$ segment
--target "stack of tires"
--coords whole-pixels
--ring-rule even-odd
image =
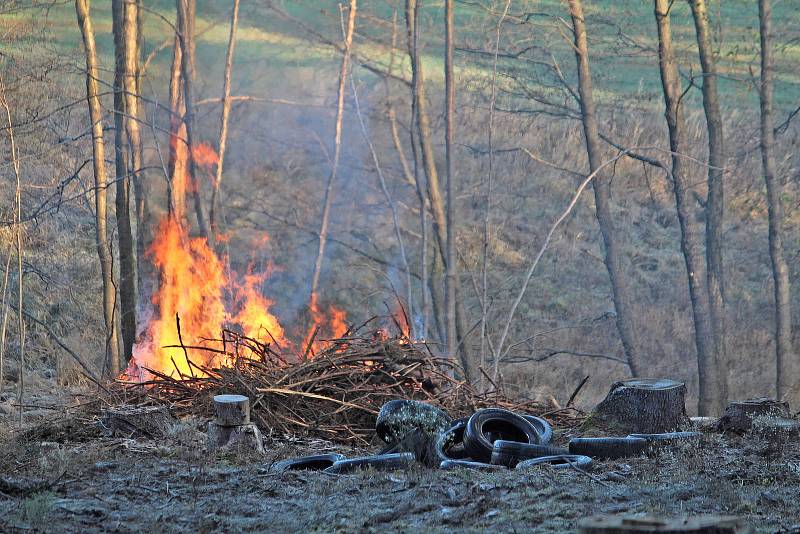
[[[676,442],[699,439],[700,434],[696,432],[677,432],[662,434],[632,434],[626,437],[592,437],[571,439],[568,449],[552,446],[553,429],[544,419],[497,408],[480,409],[470,416],[454,420],[443,410],[427,403],[411,400],[394,400],[385,404],[379,413],[376,424],[376,434],[387,444],[378,454],[352,458],[331,454],[287,460],[274,465],[273,470],[321,470],[333,474],[342,474],[365,468],[389,470],[407,467],[416,461],[431,467],[446,469],[465,468],[488,470],[515,468],[524,469],[539,465],[549,465],[557,469],[585,469],[590,467],[593,459],[610,459],[641,455]]]
[[[588,467],[591,463],[591,459],[570,454],[568,450],[550,445],[553,433],[551,427],[543,418],[527,415],[522,415],[503,409],[491,408],[477,411],[471,417],[459,419],[446,431],[438,436],[434,444],[432,458],[443,469],[462,467],[481,469],[526,468],[534,465],[549,464],[557,468],[566,467]]]

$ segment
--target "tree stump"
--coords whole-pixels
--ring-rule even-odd
[[[213,451],[221,449],[228,450],[240,453],[264,453],[263,440],[261,432],[255,424],[251,423],[233,426],[224,426],[211,422],[209,424],[207,436],[209,441],[207,443],[209,451]]]
[[[638,433],[660,433],[673,431],[687,426],[689,422],[685,408],[685,399],[686,387],[684,383],[666,379],[631,379],[613,384],[606,398],[597,405],[591,415],[592,421],[617,432]]]
[[[750,534],[755,531],[741,519],[734,517],[705,515],[693,517],[665,518],[652,516],[625,517],[621,516],[597,516],[582,520],[579,524],[579,533],[584,534],[621,534],[666,532],[671,533],[714,534]]]
[[[102,414],[101,420],[106,432],[112,436],[119,436],[129,438],[149,438],[154,439],[162,437],[176,421],[165,406],[143,406],[121,405],[105,409]]]
[[[256,425],[250,422],[250,406],[248,397],[241,395],[216,395],[213,399],[216,417],[214,421],[209,423],[207,434],[207,444],[209,452],[221,449],[229,450],[241,453],[264,453],[262,434]]]
[[[782,417],[763,416],[753,418],[751,430],[753,436],[758,438],[758,441],[762,443],[765,448],[761,451],[766,454],[780,454],[788,442],[797,442],[800,438],[800,421]]]
[[[241,395],[217,395],[213,398],[216,417],[215,423],[222,426],[233,426],[242,425],[250,423],[250,405],[248,397]]]
[[[750,430],[754,419],[760,417],[768,417],[789,418],[789,407],[788,403],[761,397],[763,398],[755,398],[742,401],[734,401],[729,404],[724,415],[719,421],[716,428],[721,431],[746,432]]]

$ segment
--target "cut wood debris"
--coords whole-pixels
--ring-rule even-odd
[[[483,407],[499,407],[522,413],[544,416],[555,424],[573,426],[582,418],[582,413],[574,408],[565,409],[532,401],[516,401],[500,390],[481,392],[458,378],[460,372],[449,359],[434,356],[425,343],[416,343],[403,334],[388,339],[384,331],[372,332],[351,331],[342,338],[327,340],[325,348],[312,357],[280,352],[270,345],[226,330],[222,339],[199,346],[183,347],[186,361],[193,374],[167,374],[149,369],[155,378],[144,382],[117,381],[114,390],[127,404],[166,405],[177,416],[197,415],[207,417],[211,415],[212,397],[221,394],[243,394],[252,400],[252,419],[266,435],[310,435],[341,443],[366,445],[374,439],[376,417],[384,403],[396,399],[422,400],[444,409],[454,417],[471,414]],[[193,362],[207,360],[208,353],[225,354],[226,365],[208,369]]]

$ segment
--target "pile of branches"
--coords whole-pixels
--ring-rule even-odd
[[[523,413],[543,415],[556,424],[575,423],[575,410],[560,410],[531,401],[515,402],[498,390],[482,393],[458,378],[460,371],[450,360],[434,356],[425,344],[413,342],[403,335],[387,339],[385,335],[348,333],[345,337],[327,341],[325,348],[311,358],[306,354],[291,358],[276,352],[267,344],[226,331],[218,344],[223,348],[201,347],[183,347],[185,357],[193,370],[193,375],[170,376],[150,370],[154,378],[141,383],[119,382],[116,387],[126,403],[167,405],[175,415],[212,416],[213,395],[228,393],[244,394],[251,399],[252,418],[265,434],[282,435],[307,435],[353,445],[366,445],[374,439],[375,419],[382,405],[393,399],[415,399],[429,402],[444,409],[454,417],[466,416],[483,407],[500,407]],[[226,355],[227,365],[208,369],[191,362],[189,351]]]

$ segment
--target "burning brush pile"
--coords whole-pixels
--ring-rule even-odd
[[[383,329],[366,334],[364,326],[326,342],[324,348],[311,358],[309,353],[291,354],[278,352],[271,344],[228,331],[212,346],[181,346],[183,362],[175,366],[189,371],[169,374],[150,369],[151,378],[142,382],[119,381],[118,386],[129,404],[165,404],[178,416],[190,415],[211,416],[213,395],[232,393],[248,396],[252,402],[252,419],[264,432],[276,435],[310,435],[336,442],[357,445],[367,445],[375,435],[375,420],[382,406],[391,399],[422,399],[456,416],[470,414],[481,408],[491,406],[532,413],[540,413],[554,409],[531,402],[514,403],[500,392],[482,393],[457,378],[459,371],[449,360],[433,356],[426,345],[412,342],[404,333],[390,339]],[[222,365],[211,367],[194,363],[195,359],[206,360],[210,354]],[[549,418],[572,420],[571,414],[555,411]]]
[[[501,392],[481,393],[457,378],[461,373],[449,360],[433,356],[424,343],[415,343],[409,334],[408,320],[402,310],[391,318],[399,334],[391,338],[386,330],[373,328],[374,318],[358,328],[348,327],[345,313],[333,305],[323,306],[315,293],[310,295],[305,321],[296,321],[299,328],[285,328],[271,310],[274,302],[261,292],[273,265],[257,269],[251,264],[245,273],[234,273],[227,258],[219,255],[204,237],[190,237],[184,211],[176,205],[174,212],[161,219],[148,255],[158,273],[159,285],[152,298],[153,311],[134,349],[129,365],[115,384],[126,403],[168,405],[175,415],[209,415],[214,394],[244,394],[252,400],[252,417],[264,432],[289,435],[309,434],[336,442],[367,444],[374,434],[375,419],[382,405],[393,399],[418,399],[444,408],[453,415],[468,414],[484,406],[503,407],[538,414],[554,407],[512,403]],[[201,145],[205,149],[194,156],[198,163],[209,168],[218,162],[212,148]],[[252,248],[261,250],[269,241],[265,234]],[[193,184],[176,183],[181,191]]]

